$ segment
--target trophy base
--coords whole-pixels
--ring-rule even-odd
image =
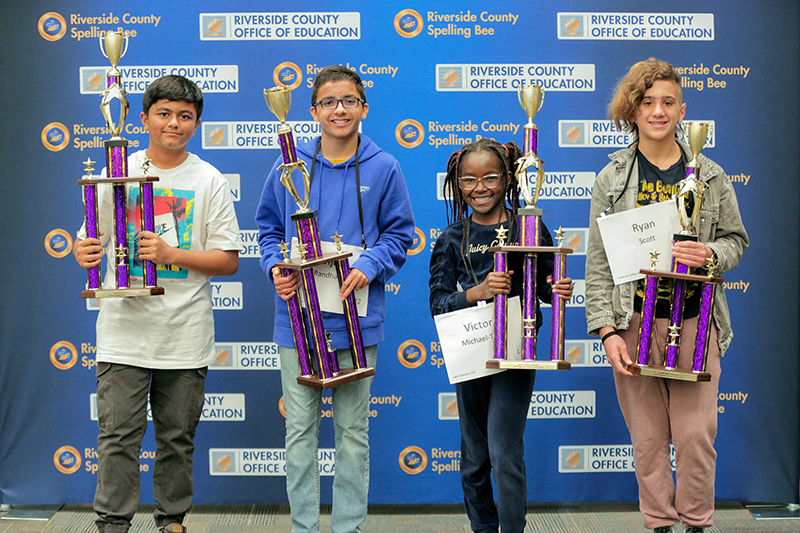
[[[117,289],[108,289],[86,290],[82,291],[81,295],[83,299],[88,299],[92,298],[96,299],[107,298],[124,298],[146,296],[150,296],[163,295],[165,291],[163,287],[154,287],[150,288],[139,288]]]
[[[326,379],[322,379],[316,376],[308,376],[310,377],[301,376],[297,378],[298,384],[324,390],[330,389],[342,385],[374,375],[376,371],[371,366],[360,370],[351,368],[341,369],[337,376]]]
[[[559,360],[549,360],[545,361],[533,360],[515,360],[491,359],[486,362],[486,369],[508,369],[531,370],[571,370],[571,362]]]
[[[628,367],[629,371],[636,375],[694,382],[710,382],[711,378],[710,374],[705,372],[699,373],[674,370],[668,370],[662,367],[643,366],[635,364]]]

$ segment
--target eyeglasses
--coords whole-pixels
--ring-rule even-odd
[[[470,191],[476,188],[479,181],[487,188],[494,189],[500,184],[502,176],[506,173],[502,173],[500,174],[493,174],[487,175],[481,178],[478,178],[470,176],[463,176],[458,179],[459,184],[462,189],[466,191]]]
[[[320,105],[324,110],[335,110],[341,101],[344,108],[349,109],[356,108],[361,103],[367,103],[363,99],[351,96],[339,99],[328,98],[317,101],[314,106]]]

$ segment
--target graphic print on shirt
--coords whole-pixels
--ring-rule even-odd
[[[189,250],[191,245],[193,225],[195,192],[191,190],[182,190],[167,188],[154,188],[154,205],[155,231],[169,246]],[[131,269],[131,276],[143,277],[143,263],[138,257],[138,236],[141,229],[141,214],[139,206],[139,189],[138,186],[129,188],[128,197],[128,234],[129,242],[134,243],[133,252],[129,257]],[[171,265],[157,265],[158,276],[169,279],[187,279],[188,271],[179,267]]]

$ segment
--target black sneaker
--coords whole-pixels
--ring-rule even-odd
[[[704,529],[704,528],[693,526],[687,526],[685,529],[685,533],[703,533]]]
[[[655,533],[671,533],[672,531],[672,526],[663,526],[661,527],[656,528],[652,531]]]

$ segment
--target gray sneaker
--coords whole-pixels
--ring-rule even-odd
[[[172,523],[174,524],[169,524],[158,528],[159,533],[186,533],[187,531],[182,525],[177,523]]]

